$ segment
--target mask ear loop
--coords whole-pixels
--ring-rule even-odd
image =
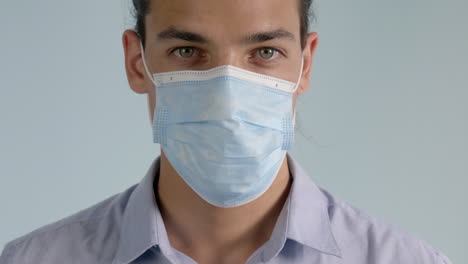
[[[295,87],[292,92],[294,94],[298,87],[299,86],[303,71],[304,57],[302,54],[301,61],[300,73],[297,81]],[[296,119],[296,107],[295,107],[293,115],[293,126],[295,129]]]
[[[149,70],[146,63],[144,49],[141,40],[140,41],[140,46],[142,59],[144,67],[146,74],[148,77],[152,82],[155,86],[156,87],[157,85]],[[154,126],[156,118],[156,106],[154,111],[155,111],[153,115],[153,119],[152,121],[150,120],[151,125]]]
[[[141,40],[140,42],[140,46],[142,59],[145,71],[148,77],[152,82],[156,87],[157,85],[153,77],[148,69],[146,62],[145,57],[144,49]]]

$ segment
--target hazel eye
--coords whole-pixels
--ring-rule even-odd
[[[264,59],[269,59],[273,58],[273,57],[275,54],[276,50],[272,48],[262,48],[258,50],[260,57]]]
[[[189,58],[193,57],[196,53],[196,52],[195,48],[191,47],[179,47],[181,48],[177,48],[175,54],[180,57],[185,58]]]

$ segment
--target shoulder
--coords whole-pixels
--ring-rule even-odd
[[[37,264],[48,263],[63,263],[64,260],[79,259],[88,263],[107,263],[108,258],[112,260],[114,252],[117,248],[116,242],[119,238],[120,224],[125,207],[129,197],[136,185],[134,185],[123,192],[114,195],[98,203],[62,219],[36,229],[7,243],[0,258],[0,264],[33,263]],[[76,263],[72,261],[68,263]]]
[[[408,232],[403,229],[380,218],[372,216],[351,204],[336,198],[326,190],[319,188],[327,198],[328,202],[328,211],[332,230],[336,240],[342,252],[344,259],[359,259],[361,263],[385,263],[442,264],[451,264],[450,260],[443,253],[415,235]]]

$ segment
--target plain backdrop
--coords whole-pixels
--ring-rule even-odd
[[[311,29],[319,33],[319,44],[315,58],[310,91],[299,99],[297,142],[292,153],[318,185],[370,214],[397,225],[428,242],[448,255],[454,263],[468,263],[468,214],[467,210],[468,158],[468,2],[464,0],[379,0],[317,0],[314,5],[317,20]],[[146,95],[137,95],[130,90],[125,76],[121,35],[124,29],[132,26],[128,1],[2,0],[0,7],[0,249],[12,239],[92,205],[139,182],[159,152],[159,145],[152,143]]]

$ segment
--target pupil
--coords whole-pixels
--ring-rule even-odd
[[[191,56],[193,52],[192,49],[188,48],[183,48],[181,51],[182,54],[180,54],[184,57],[189,57]]]
[[[272,49],[262,49],[261,52],[261,56],[264,58],[271,58],[273,54],[273,53]]]

